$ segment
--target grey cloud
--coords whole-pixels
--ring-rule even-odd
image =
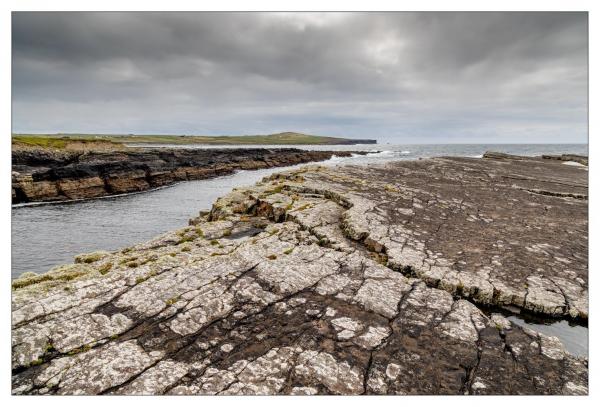
[[[81,132],[253,134],[291,130],[352,137],[373,137],[400,142],[585,142],[587,138],[587,13],[341,13],[337,14],[223,13],[27,13],[13,13],[13,132]]]

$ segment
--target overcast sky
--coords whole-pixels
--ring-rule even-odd
[[[412,143],[462,142],[485,143],[534,142],[587,142],[587,13],[203,13],[13,13],[13,132],[57,132],[238,135],[296,131],[319,135],[376,138],[383,142]]]

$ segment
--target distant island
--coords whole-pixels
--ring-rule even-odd
[[[142,144],[178,144],[182,145],[191,144],[216,145],[340,145],[373,144],[378,142],[373,139],[356,139],[333,137],[317,136],[294,132],[284,132],[276,134],[260,135],[228,136],[180,135],[142,135],[126,134],[122,135],[110,134],[12,134],[13,146],[34,146],[56,148],[62,148],[72,143],[93,143]]]

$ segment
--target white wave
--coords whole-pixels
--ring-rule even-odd
[[[340,156],[333,154],[330,159],[329,159],[324,162],[338,162],[346,160],[344,159],[352,158],[355,156],[353,155],[350,157],[344,157]]]
[[[385,150],[384,151],[374,152],[369,153],[365,156],[372,157],[382,157],[391,156],[395,155],[395,151]]]

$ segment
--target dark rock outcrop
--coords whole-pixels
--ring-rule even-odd
[[[38,149],[12,151],[12,203],[55,201],[81,199],[142,191],[182,181],[203,179],[230,174],[240,169],[249,170],[293,165],[308,162],[324,161],[334,156],[349,156],[354,153],[343,151],[308,151],[290,148],[272,149],[247,148],[242,149],[176,149],[113,151],[62,151]]]
[[[585,169],[548,161],[530,161],[440,158],[367,167],[309,168],[274,175],[252,187],[235,190],[215,203],[210,213],[192,219],[188,227],[114,253],[100,252],[77,256],[75,264],[59,267],[43,275],[28,275],[13,282],[12,313],[12,390],[14,394],[588,394],[588,361],[568,354],[559,340],[515,325],[500,315],[483,313],[475,303],[509,304],[545,314],[587,317],[587,204],[586,200],[528,192],[533,189],[587,192]]]
[[[550,159],[562,161],[569,161],[579,163],[586,166],[588,165],[588,157],[580,155],[570,154],[564,154],[560,155],[542,155],[542,159]]]
[[[568,162],[573,162],[581,164],[587,167],[588,163],[588,157],[580,155],[573,154],[569,154],[555,155],[545,154],[539,157],[519,156],[505,153],[488,151],[484,153],[483,158],[496,159],[501,159],[524,160],[532,162],[538,160],[554,160]]]

